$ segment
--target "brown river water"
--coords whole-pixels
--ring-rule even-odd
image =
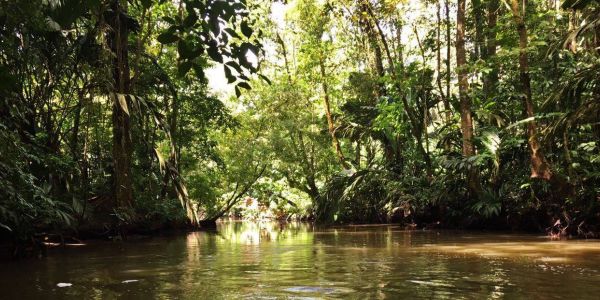
[[[98,242],[85,246],[53,249],[45,259],[10,262],[0,262],[0,299],[290,299],[600,299],[600,240],[552,241],[543,236],[451,231],[405,231],[402,227],[388,225],[321,228],[305,223],[278,224],[274,223],[226,222],[219,224],[217,233],[197,232],[173,236],[148,238],[123,242]]]

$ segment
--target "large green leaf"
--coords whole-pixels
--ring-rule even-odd
[[[210,58],[217,62],[222,63],[223,61],[223,57],[222,53],[218,49],[216,41],[212,40],[208,43],[209,45],[207,52]]]
[[[151,0],[140,0],[140,4],[141,3],[143,8],[147,9],[151,7],[149,6],[152,6],[152,2],[154,1]]]
[[[241,30],[244,35],[249,38],[252,36],[253,31],[251,27],[249,26],[247,21],[245,20],[241,22]]]
[[[181,59],[192,59],[201,54],[195,49],[194,49],[193,45],[189,42],[185,40],[179,40],[178,45],[177,43],[178,49],[178,53]]]
[[[235,75],[234,77],[231,70],[226,64],[225,66],[224,64],[224,69],[225,75],[227,79],[229,84],[230,84],[236,81]]]
[[[115,98],[115,102],[122,110],[124,112],[128,115],[129,115],[129,111],[127,102],[125,94],[117,93],[114,94]]]
[[[251,86],[246,82],[240,82],[236,85],[238,86],[245,89],[250,90],[251,90]]]
[[[173,33],[168,31],[161,34],[157,37],[157,40],[162,44],[168,44],[173,43],[179,40],[179,37]]]
[[[183,77],[192,67],[192,62],[190,61],[184,61],[180,63],[178,67],[178,75]]]
[[[186,27],[191,27],[196,24],[196,23],[198,20],[198,16],[195,12],[191,11],[193,12],[188,13],[187,17],[183,20],[183,26]]]
[[[196,72],[196,76],[199,80],[203,81],[205,80],[205,76],[203,67],[202,65],[198,63],[194,63],[192,67],[193,67],[195,74]]]

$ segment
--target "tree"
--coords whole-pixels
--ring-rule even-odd
[[[110,31],[108,34],[108,38],[111,49],[114,56],[113,63],[113,108],[112,112],[113,126],[113,179],[115,203],[115,208],[131,208],[133,203],[133,192],[131,162],[132,158],[132,153],[131,122],[129,114],[129,107],[132,105],[129,99],[130,89],[130,71],[128,53],[129,33],[134,26],[134,21],[127,14],[128,1],[114,0],[110,5],[110,16],[108,20]]]
[[[528,142],[531,155],[531,177],[546,180],[550,180],[553,175],[549,165],[546,159],[540,144],[538,140],[537,127],[531,88],[531,81],[529,72],[528,44],[528,36],[527,27],[525,23],[525,14],[526,2],[521,2],[518,0],[510,0],[510,9],[514,17],[519,37],[519,67],[522,98],[525,115],[529,119],[527,125]]]
[[[462,140],[462,153],[465,158],[469,158],[475,155],[473,120],[471,108],[472,103],[469,95],[468,68],[465,47],[465,35],[466,29],[465,12],[466,0],[458,0],[457,17],[456,50],[456,59],[458,79],[461,124]],[[476,195],[480,191],[479,180],[475,167],[469,167],[467,172],[468,176],[467,181],[471,193]]]

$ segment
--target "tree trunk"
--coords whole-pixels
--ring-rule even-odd
[[[439,1],[436,6],[436,66],[437,70],[436,83],[440,93],[441,98],[444,103],[446,102],[444,93],[442,85],[442,81],[441,58],[441,6]]]
[[[120,101],[118,94],[130,94],[130,75],[128,59],[128,35],[129,31],[125,17],[127,10],[127,2],[116,0],[112,3],[113,17],[108,21],[112,31],[109,35],[111,49],[114,55],[113,64],[114,90],[114,98],[112,118],[113,124],[113,183],[115,207],[131,207],[133,203],[133,192],[131,168],[132,154],[131,127],[130,117],[127,108],[129,105],[129,97],[123,97],[125,101]]]
[[[355,165],[357,170],[361,168],[361,141],[359,137],[356,141],[355,154]]]
[[[72,134],[70,141],[70,146],[73,159],[76,162],[78,162],[80,158],[80,154],[78,149],[79,141],[79,137],[81,118],[81,113],[83,108],[84,102],[84,96],[85,88],[82,88],[78,93],[78,102],[75,108],[73,125]]]
[[[350,167],[346,161],[345,157],[342,151],[339,141],[336,136],[334,123],[331,111],[329,95],[329,89],[326,78],[326,71],[324,62],[324,58],[321,56],[319,60],[320,71],[322,79],[321,78],[322,87],[324,95],[324,100],[326,116],[328,124],[328,129],[330,134],[332,138],[332,143],[335,151],[341,164],[344,169],[349,169]]]
[[[457,19],[456,57],[459,89],[462,137],[462,152],[465,157],[469,157],[474,155],[473,136],[473,127],[471,111],[471,102],[468,93],[468,78],[466,62],[465,39],[465,0],[458,0]]]
[[[485,57],[484,36],[483,28],[484,24],[483,20],[484,16],[484,12],[483,5],[481,0],[472,0],[472,5],[474,20],[475,31],[474,42],[475,57],[478,59],[481,59]],[[496,1],[489,1],[492,2],[498,2]]]
[[[441,26],[442,22],[441,15],[441,5],[438,1],[436,8],[436,15],[437,19],[436,28],[436,53],[437,73],[436,81],[440,94],[441,99],[444,106],[444,113],[446,122],[450,122],[451,118],[452,118],[450,104],[448,99],[449,93],[444,94],[444,89],[442,85],[442,66],[441,50],[442,46],[441,39]],[[444,146],[445,149],[448,150],[450,145],[447,142]],[[447,68],[446,72],[450,72],[449,68]]]
[[[520,50],[519,61],[519,66],[521,86],[521,90],[523,97],[524,110],[526,117],[530,119],[527,124],[528,142],[531,154],[531,177],[543,179],[548,181],[552,179],[553,174],[542,151],[541,147],[537,138],[537,125],[535,121],[535,115],[534,106],[532,98],[531,85],[531,81],[529,72],[527,46],[528,48],[528,34],[524,16],[525,11],[521,12],[519,0],[511,0],[511,9],[516,23],[519,36],[519,46]],[[525,7],[523,2],[523,8]]]
[[[473,124],[471,108],[471,102],[469,97],[468,74],[466,58],[465,43],[465,0],[458,0],[457,17],[456,54],[460,105],[462,140],[462,153],[465,158],[471,157],[475,155],[475,150],[473,142]],[[476,196],[481,189],[477,172],[475,167],[470,166],[467,172],[467,182],[471,195]]]
[[[444,98],[444,107],[446,111],[446,118],[449,119],[452,117],[451,105],[450,104],[451,94],[450,90],[451,84],[451,27],[449,5],[449,0],[445,1],[446,25],[446,34],[447,42],[446,47],[447,45],[446,52],[447,50],[446,57],[446,94]]]
[[[306,181],[306,184],[303,184],[294,180],[291,176],[287,176],[288,182],[291,186],[299,189],[303,191],[308,194],[313,201],[313,203],[317,203],[320,195],[318,187],[317,187],[315,178],[316,174],[314,160],[310,158],[306,150],[306,144],[304,141],[303,133],[300,129],[297,133],[298,139],[298,143],[294,143],[293,138],[292,139],[292,143],[294,144],[295,150],[301,158],[303,164],[302,168],[304,172],[304,177]],[[290,137],[294,136],[290,133]]]
[[[385,70],[383,64],[383,54],[378,39],[377,33],[369,17],[369,3],[366,1],[361,1],[359,7],[361,28],[368,38],[369,45],[373,52],[375,60],[375,70],[380,80],[378,81],[378,95],[383,96],[387,94],[384,83],[381,80],[385,75]],[[401,168],[398,168],[397,163],[398,157],[396,157],[397,152],[394,148],[393,142],[394,136],[390,137],[386,132],[382,131],[383,136],[381,140],[383,148],[386,163],[392,170],[401,171]],[[372,104],[376,106],[376,103]]]
[[[577,20],[577,12],[573,9],[569,14],[568,32],[570,33],[578,29]],[[573,53],[577,53],[578,49],[578,47],[577,38],[572,38],[569,43],[568,47],[571,52]]]
[[[499,8],[498,1],[488,1],[487,10],[487,33],[486,54],[485,61],[492,59],[496,56],[496,50],[497,44],[496,37],[497,13]],[[491,70],[488,74],[484,75],[483,88],[484,94],[486,98],[490,98],[494,95],[496,87],[496,83],[498,82],[498,70],[494,63],[491,66]]]

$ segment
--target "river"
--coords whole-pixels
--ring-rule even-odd
[[[50,250],[48,258],[0,263],[0,299],[112,299],[116,298],[137,299],[382,299],[597,299],[600,295],[600,242],[596,240],[564,241],[550,241],[545,236],[449,231],[405,231],[402,227],[389,225],[322,228],[304,223],[279,224],[275,223],[226,222],[218,224],[218,232],[195,232],[181,235],[147,238],[123,242],[96,242],[91,245]]]

